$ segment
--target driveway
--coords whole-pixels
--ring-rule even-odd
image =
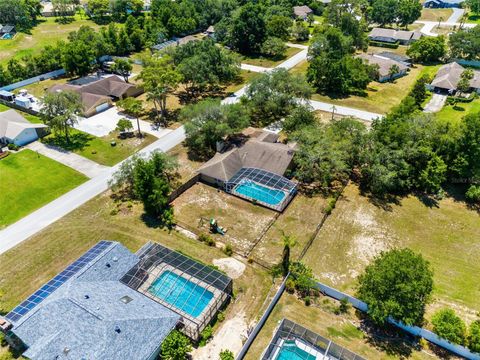
[[[94,178],[109,168],[79,155],[54,146],[44,144],[38,141],[37,141],[25,146],[29,149],[54,160],[76,170],[90,178]]]
[[[79,118],[79,122],[75,127],[77,129],[98,137],[102,137],[107,135],[111,132],[114,131],[118,122],[122,118],[127,118],[131,120],[135,130],[137,127],[136,119],[119,112],[118,108],[114,107],[88,118]],[[172,130],[160,128],[156,128],[153,124],[143,120],[140,120],[140,125],[141,131],[159,138],[169,133]]]
[[[435,113],[440,111],[443,107],[446,101],[447,97],[447,95],[433,93],[432,97],[428,103],[426,105],[423,111],[426,113]]]
[[[456,8],[452,8],[453,12],[451,16],[445,21],[448,23],[452,23],[454,24],[458,22],[463,15],[465,11],[464,9]]]

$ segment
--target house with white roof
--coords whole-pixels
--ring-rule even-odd
[[[7,144],[12,143],[18,146],[23,146],[28,144],[47,134],[48,127],[43,124],[38,124],[31,123],[16,111],[12,109],[0,113],[0,144]]]

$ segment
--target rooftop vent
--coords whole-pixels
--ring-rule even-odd
[[[70,351],[71,350],[67,347],[66,346],[63,350],[63,352],[66,356]]]
[[[91,297],[88,295],[84,295],[85,300],[86,299],[89,299]]]
[[[118,258],[117,257],[113,257],[112,261],[113,259],[113,262],[117,262],[118,260]]]
[[[106,263],[106,267],[109,268],[111,267],[110,263]]]
[[[121,329],[117,326],[115,328],[115,332],[117,333],[121,333]]]
[[[132,301],[134,300],[130,297],[126,295],[127,296],[122,296],[124,297],[120,298],[120,302],[121,301],[125,304],[127,304]]]

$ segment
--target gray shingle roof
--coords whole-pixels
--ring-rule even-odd
[[[438,71],[431,85],[435,87],[451,91],[456,90],[462,74],[465,68],[456,62],[453,62],[442,66]],[[480,89],[480,71],[474,70],[474,76],[470,82],[470,86],[475,89]]]
[[[0,138],[4,137],[10,139],[14,139],[25,129],[30,128],[34,129],[41,128],[47,128],[47,126],[43,124],[35,124],[31,123],[27,120],[15,110],[11,109],[0,113]]]
[[[399,73],[404,71],[408,69],[406,65],[400,62],[384,57],[377,55],[373,55],[364,53],[357,56],[365,61],[369,64],[378,66],[378,72],[381,78],[390,75],[390,68],[395,65],[398,66]]]
[[[138,263],[139,258],[119,243],[113,242],[111,246],[78,273],[68,280],[15,324],[12,330],[28,347],[24,355],[32,359],[44,360],[59,359],[148,359],[159,347],[162,341],[176,325],[180,317],[172,311],[118,281],[128,270]],[[121,301],[127,296],[132,301]]]

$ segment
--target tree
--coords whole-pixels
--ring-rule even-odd
[[[117,130],[122,133],[128,132],[132,130],[133,128],[132,122],[129,119],[123,118],[117,122],[116,130]]]
[[[407,55],[411,57],[415,62],[426,63],[436,62],[445,57],[446,53],[446,44],[444,36],[439,36],[437,37],[423,37],[411,44],[407,51]]]
[[[414,99],[416,104],[420,107],[425,99],[426,99],[427,95],[426,85],[430,83],[431,82],[430,77],[426,74],[424,74],[416,81],[409,95],[410,96]]]
[[[456,58],[460,58],[470,60],[476,60],[480,59],[480,26],[478,25],[473,28],[469,29],[463,29],[453,33],[449,37],[449,45],[452,57]]]
[[[476,353],[480,353],[480,320],[474,320],[470,325],[469,330],[468,343],[468,347],[471,351]]]
[[[68,19],[69,15],[70,17],[74,15],[75,13],[76,7],[76,3],[72,0],[52,0],[53,9],[56,16],[60,16],[61,20],[63,23],[67,23],[69,21]]]
[[[466,341],[466,327],[464,322],[457,316],[453,310],[448,308],[438,310],[433,316],[431,321],[433,326],[433,331],[439,336],[455,344],[465,345]]]
[[[287,47],[282,39],[275,37],[268,37],[262,45],[261,50],[262,54],[274,58],[282,58],[285,54]]]
[[[295,108],[291,112],[285,119],[282,127],[285,132],[289,134],[306,127],[310,126],[314,124],[316,120],[315,116],[311,107],[306,105],[302,105]]]
[[[35,23],[36,17],[39,13],[38,7],[41,7],[39,0],[32,1],[27,2],[20,0],[2,0],[0,3],[0,23],[3,24],[15,25],[18,29],[16,30],[27,30],[31,28]],[[26,5],[33,3],[33,7]],[[28,10],[33,9],[33,12]]]
[[[469,69],[465,69],[461,74],[460,79],[457,85],[457,89],[462,92],[464,92],[464,93],[469,91],[471,87],[470,83],[472,78],[474,77],[474,73],[473,70]]]
[[[282,269],[282,274],[285,278],[288,274],[290,266],[290,254],[291,248],[295,246],[297,242],[296,241],[293,237],[288,235],[282,234],[283,250],[282,257],[282,261],[281,265]]]
[[[309,38],[310,33],[307,27],[303,21],[295,21],[291,31],[293,38],[297,41],[307,41]]]
[[[224,349],[220,352],[219,357],[220,360],[234,360],[234,355],[232,351]]]
[[[195,154],[198,158],[209,158],[215,153],[218,142],[224,139],[226,136],[231,135],[247,127],[249,123],[249,119],[242,106],[238,104],[232,105],[221,105],[219,101],[215,100],[205,100],[196,104],[188,106],[182,110],[181,116],[185,121],[186,144],[191,153]]]
[[[404,26],[406,28],[415,21],[420,18],[422,9],[422,4],[417,0],[399,0],[398,4],[397,15],[397,22],[400,26]]]
[[[370,18],[373,22],[378,23],[382,28],[386,25],[392,24],[396,21],[398,12],[399,0],[374,0],[371,7]]]
[[[465,195],[468,202],[476,204],[480,204],[480,186],[472,185],[468,188],[468,189]]]
[[[384,325],[389,317],[408,325],[418,325],[422,323],[426,305],[433,289],[433,274],[429,263],[419,254],[415,254],[411,249],[396,249],[380,253],[366,268],[363,274],[358,277],[358,297],[368,304],[368,313],[374,322]]]
[[[128,97],[124,99],[117,102],[117,105],[121,108],[122,108],[125,113],[136,118],[137,124],[138,136],[141,137],[143,136],[141,131],[140,126],[139,116],[142,114],[143,110],[143,105],[142,101],[131,97]]]
[[[258,52],[262,45],[266,36],[266,27],[261,6],[248,1],[247,3],[235,11],[232,15],[228,34],[229,44],[236,50],[243,54],[249,54]]]
[[[62,59],[63,65],[68,74],[79,76],[84,76],[89,74],[93,70],[95,61],[95,52],[91,44],[81,40],[79,41],[72,41],[66,44],[63,50]]]
[[[289,17],[280,15],[273,15],[266,21],[266,32],[267,36],[272,37],[277,37],[283,40],[288,40],[290,36],[290,29],[293,25],[293,21]]]
[[[147,93],[147,99],[153,102],[159,122],[160,121],[165,118],[167,110],[167,99],[177,88],[182,78],[181,74],[175,69],[172,58],[166,55],[159,57],[149,57],[143,59],[144,66],[139,77],[143,82],[144,89]]]
[[[67,144],[71,143],[70,142],[69,129],[78,123],[77,116],[81,114],[83,110],[83,107],[80,96],[78,93],[70,91],[62,91],[60,92],[47,92],[42,101],[43,106],[40,111],[44,123],[50,127],[51,129],[64,135]]]
[[[447,167],[445,163],[442,158],[435,154],[432,154],[430,159],[429,159],[425,168],[421,172],[419,178],[419,187],[432,194],[438,193],[441,189],[441,185],[445,182],[446,178]]]
[[[133,68],[131,61],[127,59],[117,58],[116,58],[111,68],[112,72],[116,73],[122,76],[127,84],[129,81],[129,77]]]
[[[389,77],[390,81],[393,81],[395,77],[400,71],[399,66],[397,64],[393,64],[389,69]]]
[[[95,18],[102,22],[104,22],[107,14],[109,13],[110,9],[110,4],[109,0],[88,0],[87,5],[88,11],[91,17]]]
[[[161,349],[161,355],[162,359],[169,360],[186,360],[188,352],[192,349],[190,341],[188,338],[177,330],[173,330],[165,339],[162,344]]]
[[[478,0],[467,0],[466,3],[467,5],[473,13],[478,14],[480,14],[480,1]]]
[[[255,124],[263,125],[267,125],[279,120],[289,114],[294,108],[298,106],[298,101],[301,100],[305,101],[310,98],[312,90],[301,75],[292,74],[285,69],[276,69],[268,73],[263,74],[253,80],[246,91],[245,95],[242,99],[243,103],[248,106],[251,117]]]

